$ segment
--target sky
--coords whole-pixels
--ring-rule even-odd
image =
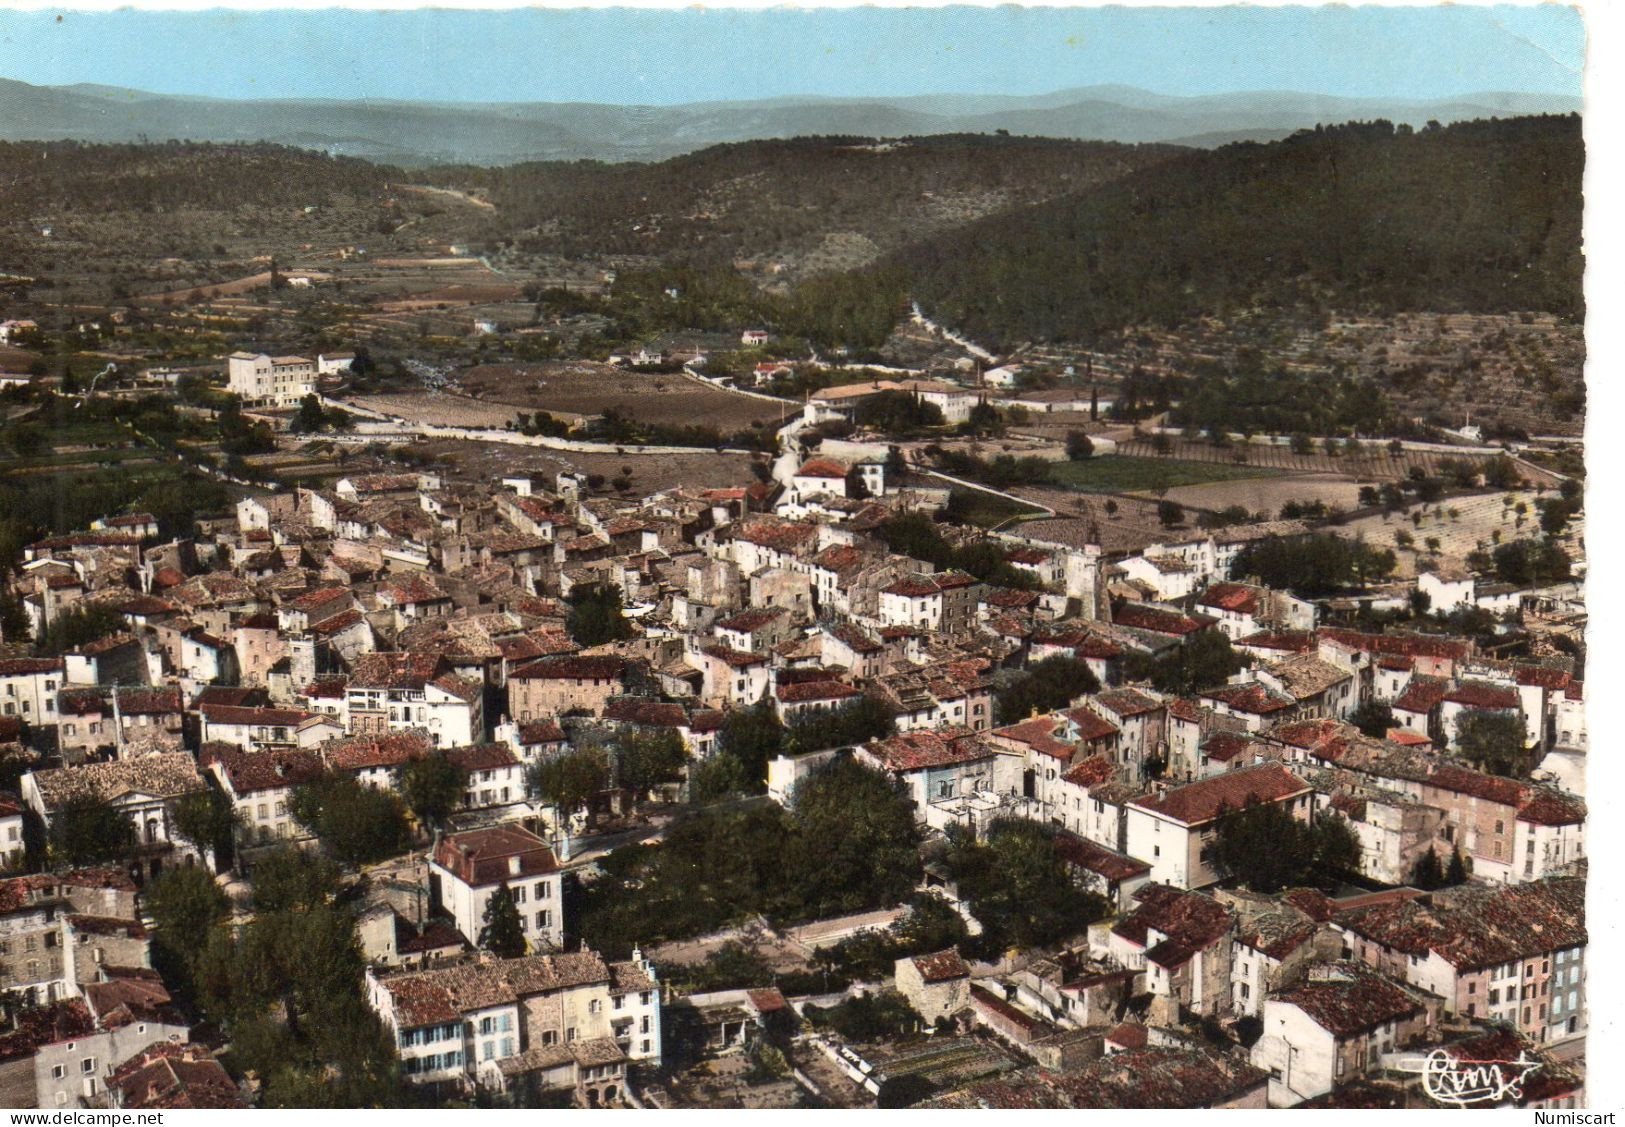
[[[287,97],[372,98],[441,101],[568,101],[656,105],[799,95],[868,96],[956,93],[1035,94],[1082,86],[1116,83],[1179,96],[1246,90],[1290,90],[1357,97],[1432,98],[1490,90],[1580,95],[1586,32],[1575,9],[1550,4],[1531,7],[1297,8],[923,8],[454,10],[88,11],[0,9],[0,77],[41,85],[92,83],[165,93],[234,98]]]

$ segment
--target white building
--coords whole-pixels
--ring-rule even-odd
[[[228,356],[228,391],[239,396],[245,406],[282,407],[297,405],[302,398],[315,390],[316,364],[307,358],[295,356],[272,357],[267,355],[238,352]]]
[[[23,658],[0,659],[0,715],[17,717],[29,725],[55,725],[57,718],[57,691],[65,681],[65,667],[63,658]]]
[[[1217,822],[1222,811],[1238,812],[1252,802],[1279,803],[1299,821],[1307,822],[1312,816],[1314,789],[1279,764],[1267,763],[1258,766],[1233,770],[1181,787],[1136,799],[1126,805],[1126,853],[1152,865],[1151,881],[1183,889],[1202,888],[1223,877],[1213,853],[1217,844]]]
[[[608,963],[590,949],[569,954],[544,955],[379,976],[368,970],[368,998],[398,1047],[406,1080],[416,1084],[499,1091],[530,1083],[542,1089],[571,1091],[579,1106],[617,1105],[624,1098],[627,1061],[660,1062],[662,1052],[660,988],[653,966],[634,951],[632,961]]]
[[[505,884],[514,898],[523,930],[532,950],[556,950],[563,944],[564,930],[561,867],[545,840],[518,826],[505,825],[448,836],[440,841],[430,862],[431,897],[454,918],[458,928],[468,940],[478,945],[488,901]]]

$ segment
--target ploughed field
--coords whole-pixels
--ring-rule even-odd
[[[749,396],[717,389],[678,373],[643,373],[593,361],[561,361],[519,365],[479,365],[457,375],[464,394],[487,401],[511,404],[528,411],[540,410],[576,416],[599,415],[613,408],[640,422],[669,425],[706,425],[726,433],[766,422],[777,423],[800,410],[797,404],[786,401],[782,406]]]

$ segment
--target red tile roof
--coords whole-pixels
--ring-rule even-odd
[[[1213,584],[1206,589],[1198,601],[1201,605],[1241,614],[1252,615],[1257,613],[1263,592],[1246,585],[1235,583],[1222,582]]]
[[[434,862],[473,888],[496,885],[516,877],[525,877],[558,871],[560,866],[545,840],[518,826],[505,825],[446,836],[440,841],[434,853]]]
[[[1476,709],[1489,710],[1517,710],[1520,706],[1520,699],[1517,691],[1514,687],[1485,682],[1463,682],[1444,696],[1446,701]]]
[[[1130,602],[1113,612],[1113,622],[1117,625],[1180,637],[1187,636],[1215,624],[1218,620],[1206,615],[1189,615]]]
[[[1257,682],[1225,686],[1202,693],[1203,698],[1222,702],[1237,711],[1257,715],[1268,715],[1294,707],[1297,703],[1293,698],[1280,694]]]
[[[1150,864],[1109,849],[1072,833],[1063,830],[1057,831],[1054,841],[1055,855],[1064,862],[1100,876],[1108,882],[1114,883],[1150,873]]]
[[[970,762],[991,757],[995,754],[974,732],[963,728],[944,728],[935,730],[909,732],[868,745],[868,751],[883,763],[887,770],[906,771]]]
[[[1211,821],[1223,809],[1237,811],[1254,802],[1277,802],[1310,793],[1313,788],[1278,763],[1265,763],[1253,767],[1236,769],[1168,791],[1161,795],[1147,795],[1129,802],[1129,806],[1149,811],[1189,826]]]
[[[862,695],[862,689],[833,680],[814,681],[779,685],[775,687],[775,698],[784,703],[801,703],[813,701],[848,700]]]
[[[1392,709],[1422,714],[1431,713],[1445,698],[1450,691],[1450,682],[1445,679],[1417,675],[1412,678],[1401,695],[1392,702]]]
[[[1279,993],[1273,1000],[1298,1007],[1318,1025],[1341,1039],[1420,1013],[1423,1008],[1410,994],[1375,971],[1343,963],[1338,970],[1349,977],[1309,981],[1294,989]]]
[[[627,668],[627,660],[619,655],[582,655],[576,654],[543,657],[509,673],[509,679],[553,679],[614,680],[623,677]]]
[[[956,948],[950,948],[942,951],[914,956],[910,960],[926,983],[933,983],[969,977],[969,970]]]

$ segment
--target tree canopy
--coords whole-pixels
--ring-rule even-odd
[[[1464,710],[1457,717],[1455,731],[1457,748],[1461,755],[1475,766],[1492,774],[1520,777],[1527,769],[1524,722],[1517,713]]]
[[[985,930],[980,946],[990,956],[1012,947],[1048,946],[1082,934],[1089,924],[1108,915],[1111,907],[1103,898],[1083,889],[1056,851],[1057,828],[1036,822],[1006,819],[992,823],[983,842],[955,827],[947,860],[961,895]]]
[[[330,856],[343,865],[358,865],[378,861],[399,854],[409,847],[411,838],[402,802],[393,792],[369,786],[347,777],[329,777],[294,788],[290,808],[295,818],[315,833]]]
[[[997,690],[994,697],[994,718],[996,723],[1003,725],[1019,722],[1036,713],[1046,713],[1069,705],[1074,698],[1100,689],[1098,679],[1085,661],[1064,655],[1057,655],[1035,663]]]
[[[585,584],[572,589],[568,601],[569,609],[566,620],[566,626],[572,638],[584,647],[596,646],[633,636],[633,628],[624,616],[621,593],[617,587],[601,584]]]
[[[1239,810],[1220,813],[1212,860],[1222,869],[1256,892],[1271,893],[1302,885],[1332,890],[1343,874],[1359,871],[1360,844],[1346,821],[1336,813],[1324,812],[1309,822],[1301,821],[1280,803],[1258,802]]]
[[[528,949],[520,914],[512,891],[504,881],[487,900],[482,919],[482,925],[477,941],[478,946],[499,958],[508,959],[523,956]]]

